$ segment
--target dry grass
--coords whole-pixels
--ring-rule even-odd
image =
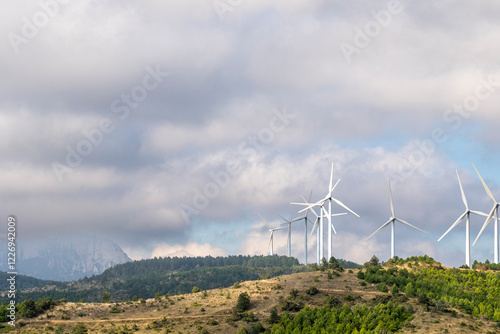
[[[252,302],[251,311],[265,326],[269,326],[264,320],[269,317],[270,308],[278,305],[280,296],[287,297],[292,289],[299,290],[300,300],[311,307],[322,306],[326,296],[334,296],[343,301],[344,296],[351,295],[356,299],[353,303],[372,303],[373,298],[378,295],[387,295],[376,290],[376,285],[361,286],[355,270],[351,273],[345,272],[328,280],[327,272],[311,272],[282,276],[267,280],[249,281],[241,283],[239,288],[226,288],[206,291],[207,296],[202,292],[191,294],[163,297],[159,300],[149,299],[144,302],[127,302],[106,304],[94,303],[66,303],[35,319],[21,321],[24,327],[18,327],[11,333],[54,333],[56,328],[61,325],[65,333],[71,333],[78,323],[84,323],[91,333],[119,333],[126,326],[130,329],[135,325],[138,330],[129,333],[166,333],[167,329],[174,333],[202,333],[203,328],[210,333],[235,333],[238,328],[247,325],[244,321],[230,321],[232,310],[240,293],[247,292]],[[485,320],[473,319],[458,312],[457,318],[448,314],[423,312],[413,299],[408,302],[416,311],[412,324],[415,328],[405,328],[404,333],[494,333],[493,323]],[[320,292],[311,297],[304,293],[310,286],[315,286]],[[113,314],[112,309],[121,311]]]

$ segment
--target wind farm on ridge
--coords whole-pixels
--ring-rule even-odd
[[[269,246],[269,254],[274,255],[274,231],[287,228],[287,243],[288,257],[292,256],[292,224],[302,221],[304,222],[304,264],[308,265],[308,245],[312,244],[312,238],[316,230],[316,264],[320,264],[322,259],[329,260],[333,255],[333,234],[338,235],[332,221],[334,217],[343,216],[349,213],[359,218],[359,215],[339,200],[333,197],[333,192],[341,180],[339,179],[333,184],[334,165],[332,162],[327,195],[316,202],[311,202],[312,190],[307,201],[302,195],[303,202],[289,202],[293,205],[304,206],[297,211],[303,215],[289,220],[279,214],[278,215],[285,223],[273,229],[266,220],[259,214],[261,218],[269,228],[270,233]],[[499,235],[498,226],[499,222],[498,211],[500,204],[493,195],[474,164],[474,168],[488,196],[493,200],[494,204],[489,214],[479,211],[470,209],[465,194],[458,172],[456,171],[460,191],[465,208],[465,212],[460,216],[437,241],[440,241],[466,218],[465,235],[465,264],[471,269],[470,221],[470,214],[487,217],[472,245],[474,246],[492,218],[494,222],[494,263],[499,264]],[[387,226],[391,227],[390,259],[396,258],[396,222],[400,223],[425,234],[430,234],[400,218],[396,217],[390,180],[388,181],[390,210],[393,216],[365,239],[368,240]],[[332,201],[347,212],[332,213]],[[317,218],[313,221],[308,217],[311,212]],[[308,236],[308,223],[313,226]],[[324,238],[327,237],[326,256]]]

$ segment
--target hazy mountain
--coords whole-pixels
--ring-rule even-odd
[[[17,251],[17,271],[19,274],[26,275],[46,280],[69,281],[100,274],[105,270],[115,265],[132,261],[119,246],[110,240],[93,236],[79,235],[70,237],[66,236],[55,237],[47,240],[25,243],[19,243]],[[5,261],[1,261],[0,271],[8,271]],[[5,252],[7,247],[2,247],[1,252]],[[6,254],[2,254],[2,258],[7,259]]]

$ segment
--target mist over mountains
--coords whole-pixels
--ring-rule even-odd
[[[17,250],[16,268],[18,274],[26,275],[45,280],[67,281],[71,281],[100,274],[109,268],[115,265],[131,261],[125,252],[115,243],[111,240],[87,235],[78,235],[74,236],[59,236],[49,239],[26,243],[18,243]],[[7,267],[7,263],[6,245],[0,245],[0,255],[3,259],[0,263],[0,271],[9,271]]]

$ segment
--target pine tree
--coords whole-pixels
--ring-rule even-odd
[[[245,292],[244,292],[240,294],[238,298],[236,308],[238,312],[243,312],[248,310],[249,308],[250,310],[250,296]]]
[[[102,303],[111,303],[111,295],[109,291],[108,290],[104,290],[102,294],[102,295],[101,299]]]
[[[275,324],[279,322],[280,320],[280,316],[279,318],[278,312],[276,307],[272,307],[270,311],[269,323],[271,324]]]

